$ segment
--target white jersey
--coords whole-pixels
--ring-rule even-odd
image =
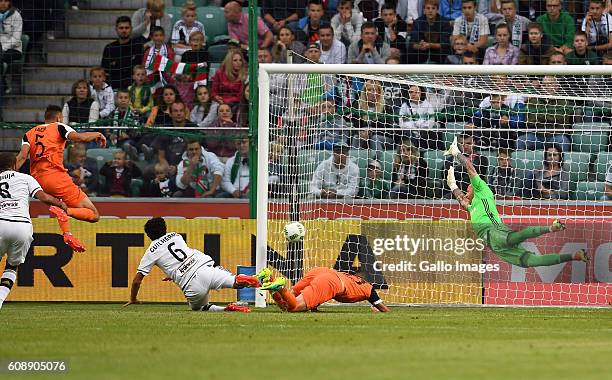
[[[152,267],[156,265],[184,291],[186,287],[194,276],[199,268],[206,265],[212,267],[215,261],[209,256],[195,249],[188,247],[182,236],[174,232],[171,232],[158,239],[152,241],[142,258],[137,271],[143,275],[148,275]]]
[[[0,220],[9,222],[24,223],[31,223],[29,208],[29,198],[33,198],[36,193],[42,189],[38,182],[32,176],[9,170],[0,173]]]

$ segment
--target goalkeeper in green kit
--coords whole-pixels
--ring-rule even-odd
[[[547,233],[562,231],[567,227],[561,222],[556,220],[549,226],[538,226],[528,227],[519,231],[515,231],[502,223],[496,208],[494,195],[487,183],[480,178],[473,165],[460,151],[456,137],[444,155],[451,155],[465,167],[470,178],[470,183],[466,195],[459,189],[454,178],[454,167],[450,167],[447,174],[447,183],[454,196],[460,204],[462,208],[469,212],[472,226],[479,238],[483,240],[488,247],[503,260],[513,265],[524,267],[549,266],[572,260],[587,262],[589,257],[586,251],[581,249],[572,254],[551,254],[537,255],[521,247],[520,243],[530,238],[534,238]]]

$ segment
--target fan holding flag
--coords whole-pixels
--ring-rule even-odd
[[[152,41],[152,45],[146,49],[143,58],[144,65],[147,69],[147,75],[153,92],[167,84],[167,77],[164,76],[163,72],[156,70],[150,71],[149,66],[154,62],[157,57],[164,57],[170,60],[174,60],[174,52],[171,46],[170,46],[164,42],[165,38],[165,32],[163,28],[157,26],[152,28],[151,37]]]

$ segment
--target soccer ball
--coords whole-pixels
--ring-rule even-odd
[[[303,240],[306,231],[304,226],[299,222],[291,222],[286,224],[284,228],[284,234],[287,241],[291,242],[295,242]]]

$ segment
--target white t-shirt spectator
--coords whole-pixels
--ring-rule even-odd
[[[348,158],[346,164],[341,170],[333,161],[333,156],[328,159],[320,163],[316,169],[311,184],[311,193],[315,196],[320,196],[323,189],[328,190],[333,190],[340,196],[351,198],[356,196],[358,190],[359,180],[359,169],[357,165]]]
[[[330,49],[326,51],[321,48],[321,56],[320,61],[325,64],[342,64],[346,63],[347,51],[346,47],[343,43],[338,40],[334,38]]]
[[[476,13],[473,22],[468,22],[463,15],[455,19],[452,36],[463,35],[467,37],[469,43],[475,44],[481,36],[488,36],[490,32],[488,19],[484,15]]]

